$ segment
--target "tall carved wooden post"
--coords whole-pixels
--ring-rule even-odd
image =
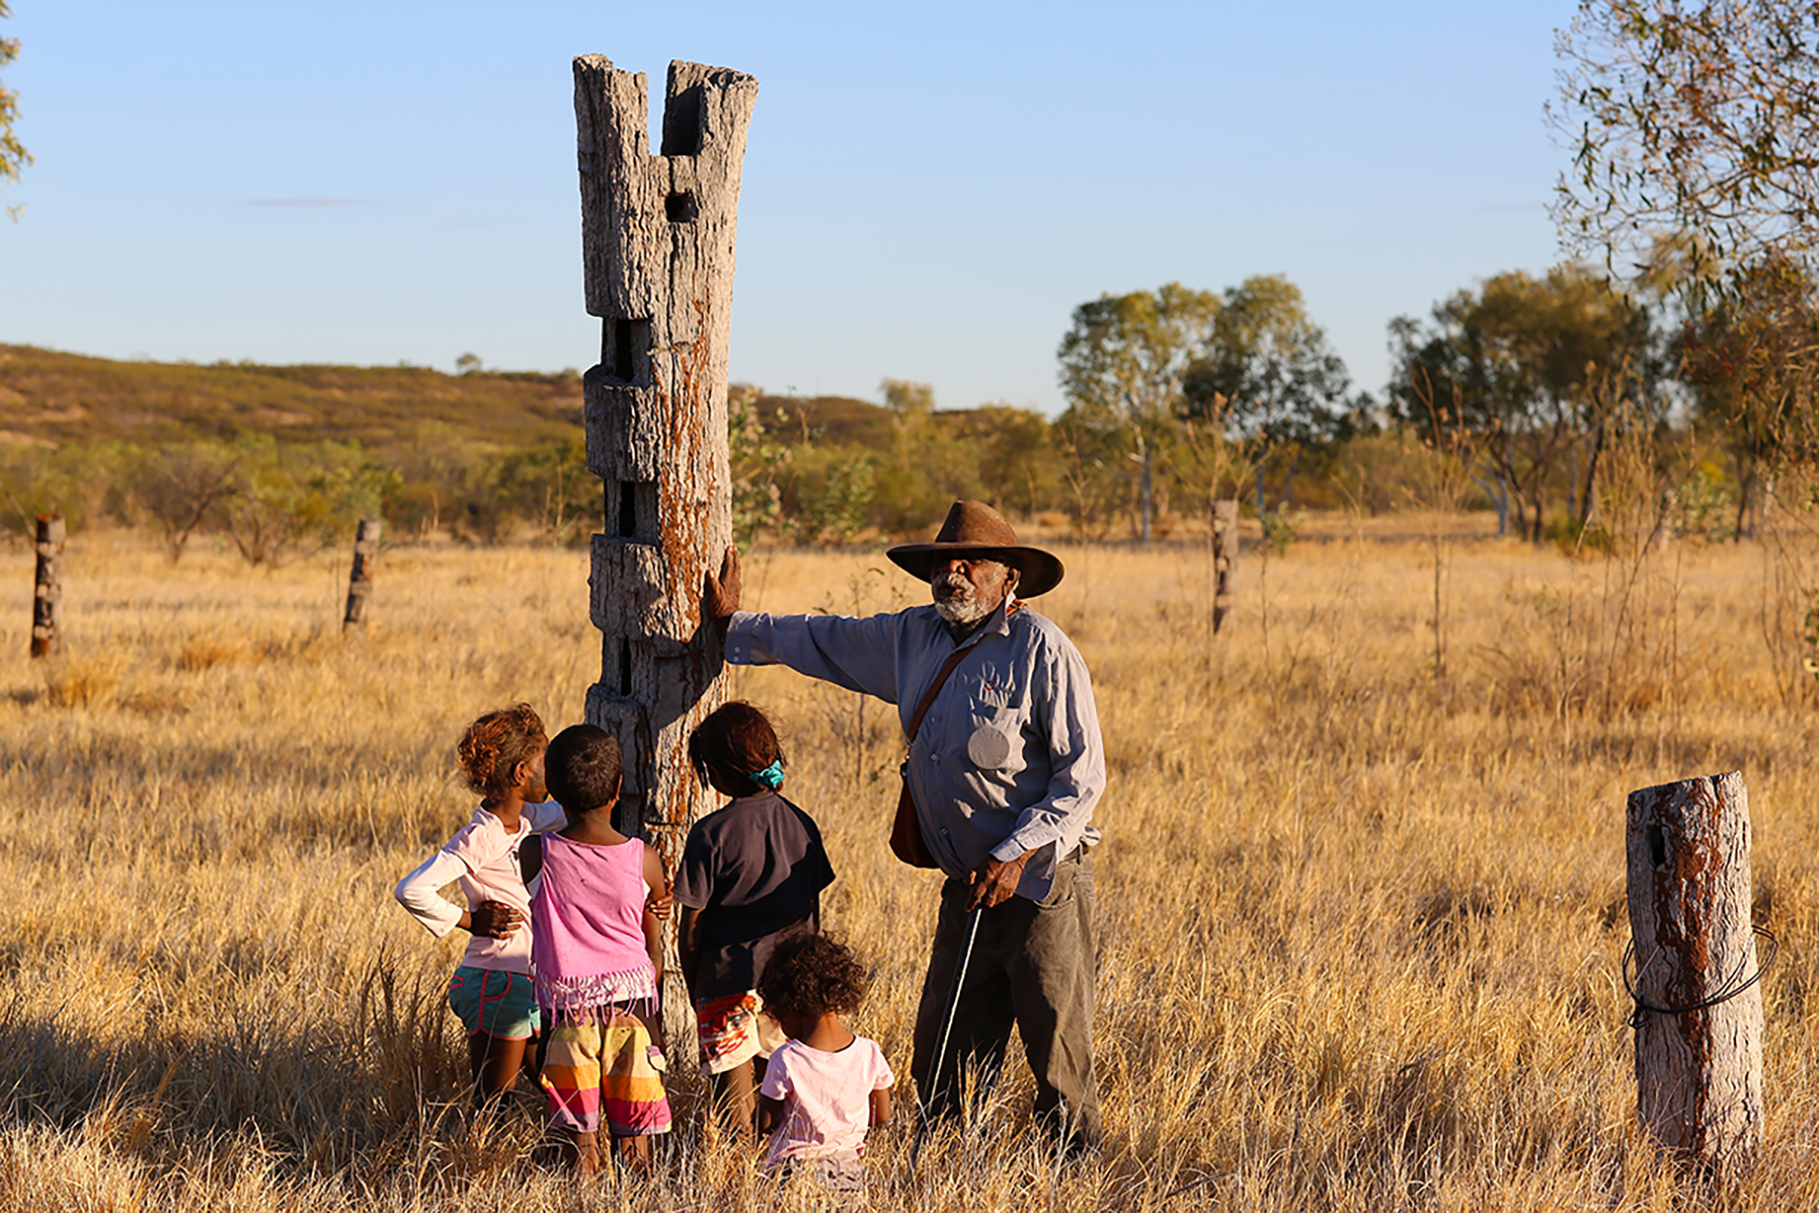
[[[65,521],[60,514],[38,516],[36,523],[36,562],[33,619],[30,652],[32,658],[52,657],[59,649],[58,618],[62,594],[61,567],[66,535]]]
[[[1639,1121],[1664,1145],[1689,1160],[1707,1164],[1735,1161],[1761,1144],[1764,1114],[1761,1042],[1764,1022],[1758,957],[1751,920],[1750,830],[1746,787],[1739,771],[1633,791],[1627,807],[1628,896],[1634,956],[1635,1052]]]
[[[688,828],[712,794],[699,786],[686,757],[687,736],[700,719],[724,702],[723,653],[716,626],[700,617],[706,572],[717,569],[731,536],[726,379],[737,204],[746,134],[758,87],[754,78],[725,69],[673,61],[669,69],[659,155],[650,155],[645,75],[616,70],[603,56],[583,56],[574,61],[587,311],[603,323],[601,362],[584,377],[588,466],[604,481],[605,526],[592,545],[591,615],[603,635],[602,679],[587,694],[586,718],[619,738],[625,757],[625,786],[617,824],[621,831],[651,839],[672,874]]]

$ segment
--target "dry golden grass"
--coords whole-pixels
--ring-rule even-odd
[[[1431,570],[1423,547],[1352,540],[1336,538],[1245,567],[1232,631],[1208,644],[1203,550],[1068,549],[1069,579],[1039,605],[1074,636],[1094,670],[1113,781],[1099,818],[1100,1058],[1110,1145],[1101,1161],[1054,1173],[1022,1131],[1030,1093],[1019,1063],[974,1133],[934,1144],[911,1171],[906,1122],[874,1137],[872,1207],[944,1209],[1682,1209],[1671,1172],[1636,1133],[1624,991],[1623,795],[1629,788],[1739,766],[1752,786],[1758,917],[1782,937],[1781,960],[1766,982],[1768,1145],[1757,1168],[1692,1205],[1767,1211],[1819,1205],[1819,1005],[1809,1010],[1816,898],[1814,727],[1801,679],[1762,639],[1764,560],[1756,549],[1677,549],[1632,566],[1487,543],[1456,547],[1446,597],[1447,677],[1433,678]],[[440,992],[459,942],[432,942],[389,898],[390,885],[465,820],[472,802],[453,776],[453,739],[478,711],[522,697],[555,726],[577,720],[600,645],[585,617],[585,555],[549,550],[397,549],[381,561],[371,634],[347,643],[336,633],[346,565],[326,558],[263,574],[206,553],[173,570],[150,545],[104,535],[72,542],[66,575],[66,657],[44,666],[26,660],[31,558],[0,553],[0,1213],[26,1209],[702,1209],[771,1206],[746,1157],[699,1129],[697,1082],[676,1083],[682,1126],[661,1181],[578,1194],[540,1159],[532,1115],[476,1130],[461,1108],[465,1057]],[[794,766],[790,793],[822,822],[838,873],[829,922],[876,965],[875,991],[859,1023],[906,1070],[909,1023],[933,915],[932,878],[897,867],[884,846],[898,743],[891,711],[774,669],[737,673],[734,691],[775,710]],[[747,591],[766,610],[884,610],[921,596],[879,557],[774,552],[751,561]]]

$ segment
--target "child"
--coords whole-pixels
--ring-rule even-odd
[[[772,1133],[763,1166],[764,1173],[786,1179],[796,1172],[809,1174],[826,1189],[841,1191],[857,1190],[863,1179],[862,1155],[867,1128],[888,1123],[893,1075],[876,1042],[850,1032],[839,1016],[856,1012],[865,992],[866,974],[851,951],[826,937],[805,934],[782,942],[774,951],[758,985],[765,1005],[791,1039],[772,1054],[759,1094],[759,1128]]]
[[[459,742],[458,757],[470,788],[484,796],[471,821],[428,861],[402,879],[395,889],[395,898],[439,939],[458,926],[473,934],[448,987],[449,1004],[466,1027],[478,1106],[513,1087],[539,1020],[532,989],[528,894],[521,875],[519,849],[532,832],[562,823],[560,807],[545,802],[544,753],[548,741],[541,719],[528,704],[486,713],[470,725]],[[440,895],[439,889],[458,878],[469,908],[463,912]]]
[[[673,900],[683,908],[679,921],[679,960],[697,1015],[701,1064],[736,1133],[748,1132],[753,1125],[756,1080],[763,1076],[763,1062],[784,1039],[756,993],[757,981],[778,939],[792,931],[818,931],[819,893],[835,879],[816,826],[807,814],[777,794],[783,782],[783,756],[774,729],[761,711],[744,702],[731,702],[705,718],[689,737],[689,756],[699,778],[733,800],[699,820],[690,831],[676,877]]]
[[[666,889],[661,862],[654,850],[615,831],[609,822],[621,789],[622,757],[617,740],[593,725],[576,725],[561,732],[548,747],[548,786],[568,814],[568,826],[543,839],[541,864],[531,910],[536,993],[546,1024],[540,1072],[553,1124],[572,1135],[580,1172],[592,1176],[602,1169],[598,1135],[603,1120],[622,1160],[641,1173],[650,1167],[650,1136],[669,1132],[671,1117],[658,1067],[662,1056],[658,995],[663,967],[660,924],[647,895]]]

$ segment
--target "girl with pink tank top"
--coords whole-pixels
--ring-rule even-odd
[[[670,1131],[671,1117],[662,1081],[660,992],[662,955],[658,903],[668,903],[661,860],[644,842],[622,835],[610,825],[622,778],[618,741],[593,725],[578,725],[562,731],[548,746],[546,765],[548,787],[567,812],[569,825],[543,840],[541,866],[531,900],[531,955],[536,996],[545,1025],[541,1073],[553,1123],[573,1140],[577,1165],[584,1176],[599,1172],[602,1162],[598,1138],[603,1124],[627,1165],[641,1171],[649,1167],[649,1137]]]

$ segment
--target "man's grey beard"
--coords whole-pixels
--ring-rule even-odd
[[[947,589],[952,592],[944,597],[936,593],[934,604],[940,617],[951,627],[965,628],[976,624],[991,614],[997,604],[988,602],[964,576],[948,574],[936,579],[932,584],[935,589]]]
[[[967,627],[977,623],[987,617],[996,607],[985,603],[970,587],[962,594],[956,594],[944,599],[937,599],[934,604],[939,615],[950,626]]]

